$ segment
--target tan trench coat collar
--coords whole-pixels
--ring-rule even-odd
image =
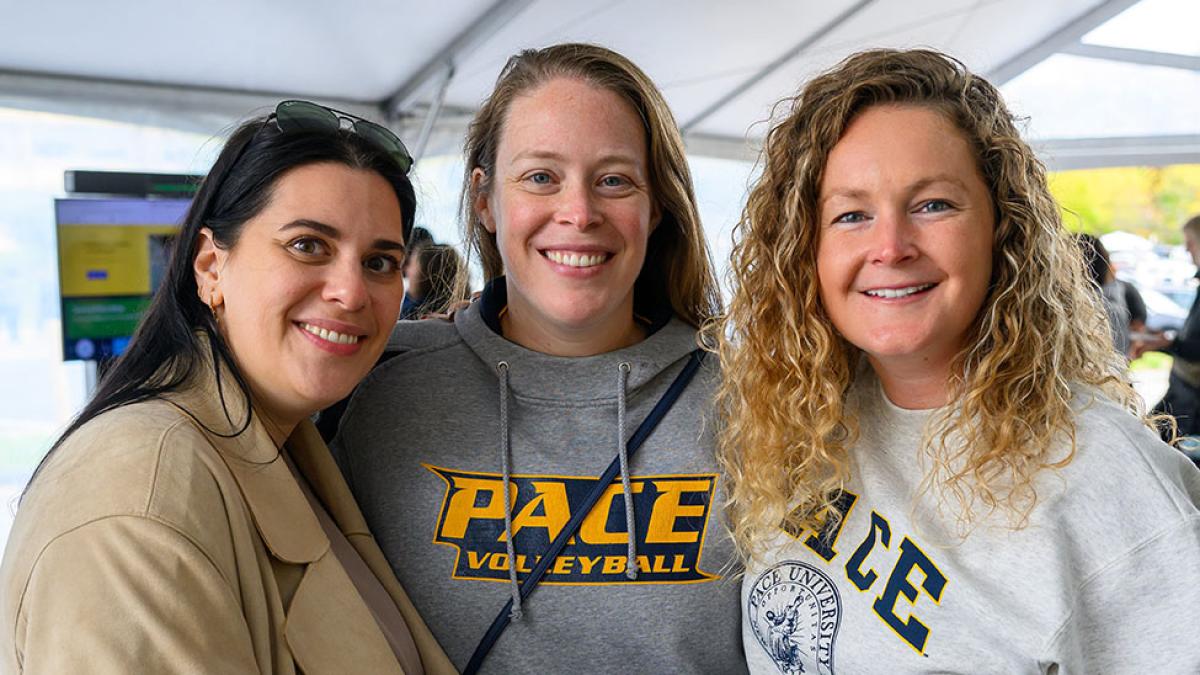
[[[221,368],[219,385],[210,361],[200,364],[191,385],[166,398],[192,415],[216,449],[221,453],[239,485],[264,542],[275,557],[288,563],[304,564],[319,560],[329,549],[329,542],[309,504],[260,417],[255,413],[247,422],[248,402],[228,367]],[[305,448],[307,453],[313,453],[313,448]]]
[[[192,415],[229,467],[250,510],[259,534],[272,555],[283,562],[305,566],[287,609],[283,635],[298,668],[307,675],[332,675],[346,672],[349,666],[353,671],[403,675],[402,668],[348,575],[331,551],[329,540],[281,453],[257,413],[247,421],[247,401],[228,368],[221,367],[220,387],[210,360],[200,365],[190,384],[166,398]],[[307,419],[299,425],[305,429],[288,440],[289,452],[305,457],[305,464],[312,465],[312,458],[329,452]],[[340,481],[340,473],[324,477],[322,483]],[[330,456],[326,469],[337,470]]]

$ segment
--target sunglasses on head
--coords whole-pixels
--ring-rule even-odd
[[[390,129],[352,114],[307,101],[297,100],[284,100],[277,105],[272,116],[276,125],[282,133],[311,132],[324,132],[333,133],[343,129],[343,122],[349,123],[349,128],[357,135],[387,153],[399,166],[403,173],[408,174],[414,161],[403,143]]]

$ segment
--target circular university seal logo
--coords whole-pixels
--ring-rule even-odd
[[[827,575],[807,563],[788,560],[771,567],[758,577],[748,597],[746,613],[758,642],[784,675],[834,675],[834,647],[842,611],[838,590]]]

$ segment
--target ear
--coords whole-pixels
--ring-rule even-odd
[[[471,173],[471,183],[472,207],[486,230],[492,234],[496,234],[496,226],[494,214],[489,201],[490,192],[486,174],[481,168],[477,167]]]
[[[219,247],[210,228],[205,227],[200,229],[197,250],[193,263],[193,267],[198,295],[202,303],[216,307],[223,304],[223,296],[220,289],[220,276],[228,253]]]
[[[652,234],[660,224],[662,219],[662,210],[660,205],[656,200],[652,200],[648,232]]]

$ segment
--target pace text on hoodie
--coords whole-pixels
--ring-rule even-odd
[[[413,601],[452,660],[461,669],[500,608],[512,597],[511,576],[523,579],[598,476],[617,455],[617,434],[628,440],[696,349],[696,330],[677,318],[662,316],[646,339],[632,347],[591,357],[567,358],[532,352],[501,337],[498,316],[506,300],[502,278],[490,284],[481,300],[449,321],[400,322],[388,350],[400,353],[377,368],[352,396],[333,444],[334,452],[373,532]],[[725,487],[715,461],[712,395],[720,373],[710,358],[628,466],[628,486],[615,480],[484,662],[483,673],[740,673],[746,670],[740,639],[739,590],[728,566],[735,556],[720,516]],[[632,494],[634,537],[629,538],[625,494]]]

